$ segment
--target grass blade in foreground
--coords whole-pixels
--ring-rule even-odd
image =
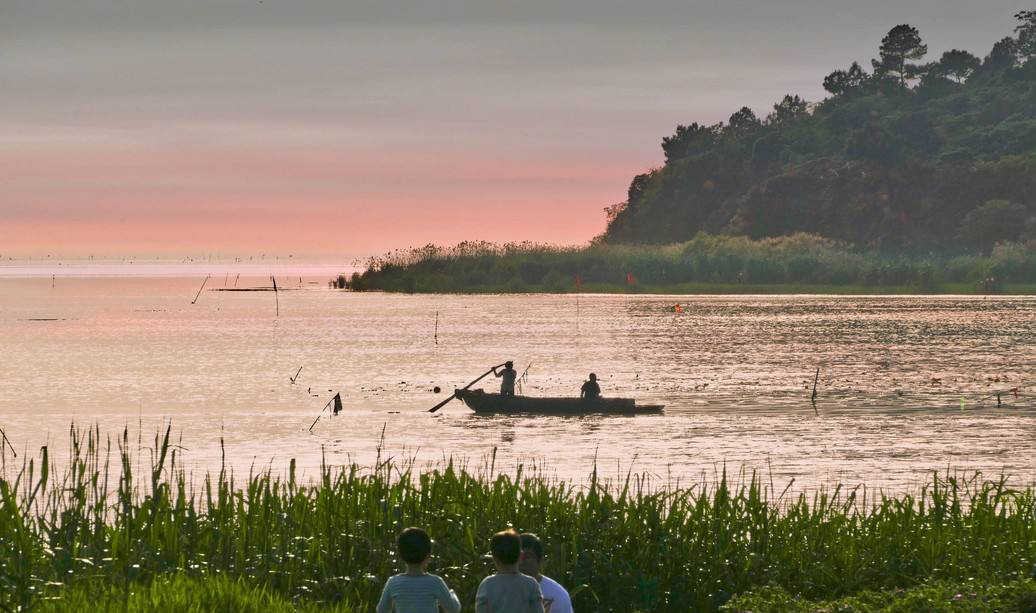
[[[240,482],[226,472],[192,480],[182,468],[167,431],[155,437],[149,472],[141,479],[141,459],[124,431],[114,447],[97,432],[71,429],[71,454],[60,474],[46,450],[0,484],[0,605],[16,610],[43,605],[48,595],[97,591],[97,599],[117,592],[129,601],[142,587],[170,577],[221,577],[285,601],[310,605],[372,607],[386,578],[400,569],[392,542],[403,526],[423,525],[436,541],[432,571],[442,575],[468,605],[480,579],[492,570],[483,556],[489,535],[507,525],[539,533],[547,545],[548,573],[570,587],[586,585],[575,597],[576,611],[715,611],[734,595],[769,585],[812,600],[830,600],[870,590],[905,588],[930,580],[999,582],[1027,577],[1036,540],[1034,490],[1011,488],[1005,479],[934,477],[915,494],[864,499],[860,492],[839,487],[777,503],[780,494],[745,474],[680,489],[656,488],[646,477],[631,475],[624,483],[603,483],[594,472],[586,488],[516,469],[513,475],[493,475],[488,465],[474,469],[452,462],[419,471],[412,462],[385,463],[375,468],[324,466],[311,481],[299,483],[293,462],[284,478],[265,471]]]

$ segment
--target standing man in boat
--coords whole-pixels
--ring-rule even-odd
[[[589,373],[589,381],[585,381],[581,388],[581,392],[580,396],[582,399],[592,401],[600,398],[601,394],[601,390],[599,385],[597,382],[597,376],[593,373]]]
[[[502,379],[501,383],[500,394],[503,396],[514,396],[515,382],[517,377],[517,373],[513,367],[513,361],[507,361],[504,366],[504,369],[498,372],[495,366],[492,371],[495,376]]]

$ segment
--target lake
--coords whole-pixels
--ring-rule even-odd
[[[1005,473],[1021,484],[1036,481],[1036,299],[1013,297],[648,296],[644,295],[398,295],[333,291],[327,283],[344,265],[279,264],[124,264],[67,266],[40,263],[0,266],[0,424],[20,458],[47,443],[57,452],[66,447],[70,422],[115,433],[126,427],[146,445],[155,431],[171,423],[186,463],[199,472],[228,463],[237,471],[286,468],[290,457],[310,471],[322,461],[372,463],[377,455],[432,463],[451,456],[479,465],[496,452],[496,470],[512,471],[517,463],[534,464],[556,478],[585,481],[595,465],[607,477],[646,472],[658,483],[691,483],[727,471],[755,470],[781,487],[809,488],[837,482],[896,491],[914,488],[932,471]],[[455,401],[434,415],[425,411],[496,363],[512,358],[528,395],[575,395],[591,370],[599,376],[604,394],[667,405],[663,416],[480,417]],[[344,413],[308,428],[335,391],[344,398]],[[220,291],[271,286],[269,271],[275,273],[280,291]],[[816,409],[810,400],[818,367]]]

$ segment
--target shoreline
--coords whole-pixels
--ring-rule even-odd
[[[365,272],[338,276],[333,285],[356,290],[380,290],[410,293],[531,293],[708,294],[795,294],[896,295],[901,294],[1036,295],[1036,242],[1001,244],[988,253],[902,253],[875,251],[858,251],[815,235],[796,235],[754,241],[744,237],[700,235],[689,241],[670,245],[594,245],[580,249],[534,245],[490,245],[461,243],[453,247],[432,246],[392,253],[370,261]]]
[[[703,296],[724,295],[737,296],[760,295],[808,296],[813,295],[860,296],[1036,296],[1036,283],[1006,283],[1001,290],[995,293],[985,292],[974,283],[946,283],[933,288],[922,288],[915,285],[885,285],[783,284],[693,283],[627,285],[603,283],[586,283],[577,291],[560,290],[543,285],[530,285],[518,288],[502,284],[491,284],[474,286],[453,291],[381,289],[353,290],[359,292],[380,292],[394,294],[456,295],[503,294],[592,295],[650,295]]]

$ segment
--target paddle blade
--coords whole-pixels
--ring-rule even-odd
[[[437,411],[448,403],[456,397],[456,394],[453,394],[446,399],[427,411],[433,413]]]

